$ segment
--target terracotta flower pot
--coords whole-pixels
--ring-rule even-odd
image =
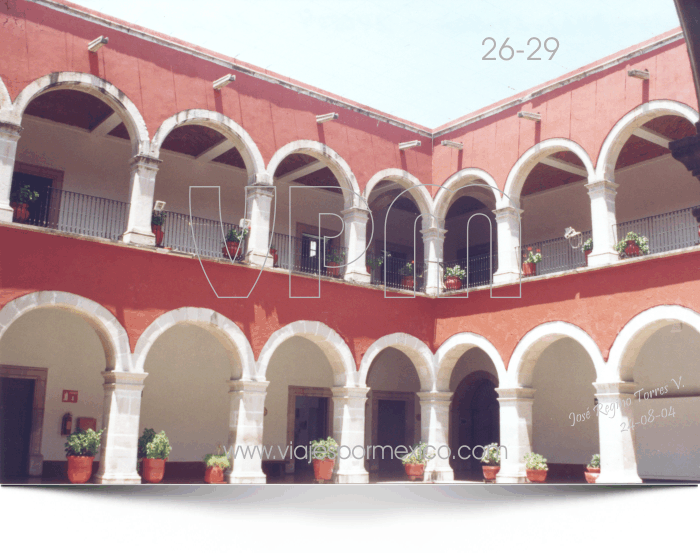
[[[414,285],[415,284],[413,276],[404,276],[401,283],[403,288],[414,290]]]
[[[485,481],[495,481],[497,475],[500,470],[500,466],[482,465],[482,469]]]
[[[271,248],[269,251],[273,258],[273,266],[276,267],[277,267],[278,263],[278,253],[276,249]]]
[[[340,275],[340,264],[335,262],[329,262],[328,261],[326,271],[327,269],[327,274],[331,277],[339,277]]]
[[[153,483],[158,483],[162,481],[164,473],[166,459],[154,459],[144,458],[142,461],[142,477],[146,482]]]
[[[461,289],[462,285],[461,279],[456,276],[449,276],[445,278],[445,288],[448,290],[457,290]]]
[[[586,266],[588,266],[588,260],[589,254],[593,251],[591,250],[584,250],[585,259],[586,263]]]
[[[586,467],[586,471],[584,473],[587,483],[591,484],[595,483],[600,473],[600,468]]]
[[[409,464],[404,464],[405,471],[407,476],[410,481],[417,481],[422,479],[424,472],[424,464]]]
[[[222,252],[225,257],[230,256],[231,259],[236,259],[236,257],[240,258],[242,255],[242,249],[239,248],[240,243],[233,241],[227,241],[225,247],[223,247]]]
[[[208,466],[205,471],[205,475],[204,478],[205,482],[213,484],[225,483],[224,478],[224,469],[219,466],[215,465],[213,466]]]
[[[526,469],[526,474],[529,481],[535,483],[542,483],[546,481],[547,470],[542,470]]]
[[[626,246],[624,250],[625,254],[629,257],[641,255],[641,251],[639,247],[634,240],[628,240]]]
[[[335,461],[336,460],[328,458],[323,460],[317,459],[313,459],[313,464],[315,479],[320,482],[331,480]]]
[[[92,456],[67,456],[68,463],[67,466],[67,474],[70,482],[76,484],[82,484],[88,482],[91,477],[94,457]]]
[[[19,203],[13,202],[9,204],[14,210],[14,221],[18,223],[24,223],[29,219],[30,215],[29,211],[28,204],[24,203]]]
[[[536,273],[536,263],[532,262],[528,263],[524,262],[522,267],[523,271],[523,276],[534,276]]]
[[[161,247],[164,237],[164,232],[162,226],[163,225],[152,225],[152,232],[154,233],[156,246]]]

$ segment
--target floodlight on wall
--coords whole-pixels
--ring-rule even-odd
[[[104,45],[108,43],[109,38],[105,36],[101,36],[91,41],[88,45],[88,50],[91,52],[96,52]]]
[[[463,150],[463,144],[464,143],[447,140],[443,140],[442,142],[441,140],[441,145],[459,150]]]
[[[533,121],[540,122],[541,120],[541,115],[538,113],[528,112],[522,111],[517,113],[517,117]]]
[[[161,200],[157,201],[156,200],[155,205],[153,211],[156,212],[161,212],[164,210],[166,203],[165,201],[159,201]]]
[[[678,333],[682,332],[682,322],[676,322],[671,325],[671,329],[670,331],[674,333]]]
[[[227,74],[213,82],[213,87],[216,91],[221,89],[230,83],[235,81],[235,76],[231,74]]]
[[[565,230],[564,237],[569,240],[570,246],[574,249],[580,248],[582,244],[582,233],[577,231],[572,227],[567,227]]]
[[[251,221],[250,219],[242,218],[239,223],[239,226],[243,229],[247,229],[251,227]]]
[[[631,69],[633,70],[628,70],[628,76],[644,80],[648,80],[650,78],[650,74],[648,70]]]
[[[417,140],[412,141],[399,143],[398,147],[400,151],[401,150],[404,150],[409,149],[415,147],[420,147],[421,145],[421,141]]]
[[[318,115],[316,116],[316,120],[317,124],[321,124],[330,121],[335,120],[339,118],[339,114],[337,113],[327,113],[329,114]]]

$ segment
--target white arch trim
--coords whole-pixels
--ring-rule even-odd
[[[271,179],[266,175],[264,162],[261,154],[257,146],[249,134],[236,122],[220,113],[202,109],[183,110],[163,122],[153,137],[151,154],[154,158],[158,158],[163,143],[168,135],[176,128],[186,125],[199,125],[211,128],[223,134],[238,150],[245,163],[248,174],[248,185],[260,184],[271,185]]]
[[[480,182],[488,186],[480,188],[489,191],[497,207],[502,201],[503,196],[494,178],[486,171],[476,168],[466,168],[454,174],[445,181],[434,198],[434,212],[436,217],[441,221],[445,219],[450,205],[455,198],[453,193],[465,185],[480,185]]]
[[[19,318],[25,314],[35,309],[48,308],[55,308],[70,311],[82,317],[96,332],[105,352],[106,366],[105,370],[126,372],[131,371],[131,354],[128,336],[124,328],[115,316],[108,310],[98,303],[84,297],[70,293],[58,291],[42,291],[25,295],[9,302],[0,311],[0,339],[11,325]]]
[[[267,172],[272,179],[280,163],[290,154],[299,153],[308,155],[327,163],[342,188],[346,208],[355,207],[366,208],[360,200],[362,196],[356,179],[347,162],[331,148],[320,142],[308,140],[297,140],[282,147],[273,155],[268,164]]]
[[[395,168],[390,168],[378,172],[369,180],[362,195],[368,206],[370,197],[375,186],[382,181],[387,180],[395,182],[407,189],[414,187],[419,187],[410,191],[411,198],[416,201],[421,213],[432,215],[433,204],[432,199],[426,187],[422,184],[420,180],[407,171]]]
[[[510,359],[508,366],[506,385],[500,387],[532,387],[533,370],[543,351],[554,342],[563,338],[571,338],[582,346],[592,360],[596,373],[596,381],[605,381],[605,363],[599,348],[590,336],[580,328],[567,322],[557,321],[542,324],[528,332],[517,345]]]
[[[595,173],[595,169],[588,153],[577,143],[568,139],[560,138],[551,138],[536,144],[525,152],[518,160],[509,173],[504,190],[504,196],[499,207],[508,207],[508,199],[519,209],[520,197],[524,183],[532,169],[543,159],[559,151],[570,151],[577,155],[584,165],[588,176],[588,183],[593,181]]]
[[[227,352],[232,366],[232,379],[241,379],[248,380],[254,378],[255,362],[252,349],[245,335],[236,324],[222,315],[210,309],[191,307],[183,307],[163,314],[155,319],[141,335],[137,341],[133,356],[133,366],[135,372],[143,372],[146,359],[152,346],[159,337],[169,329],[179,324],[190,324],[212,331]]]
[[[435,391],[434,366],[434,358],[432,353],[425,343],[409,334],[401,333],[395,333],[383,337],[374,342],[365,353],[361,362],[359,376],[359,387],[367,387],[367,377],[372,363],[378,354],[385,349],[391,347],[403,352],[413,363],[418,375],[422,391]]]
[[[149,134],[144,120],[134,103],[120,90],[109,82],[90,74],[71,72],[56,72],[39,78],[28,85],[21,91],[15,100],[10,114],[11,122],[17,125],[21,125],[22,116],[29,103],[38,96],[50,90],[72,89],[87,93],[103,101],[119,115],[128,130],[132,145],[132,155],[147,155],[149,148]]]
[[[308,339],[317,345],[328,359],[334,375],[334,387],[355,387],[357,383],[357,375],[355,361],[349,348],[340,335],[322,322],[312,321],[296,321],[285,326],[272,334],[261,351],[257,364],[257,380],[262,381],[266,380],[267,371],[271,358],[279,346],[287,340],[296,336]]]
[[[1,77],[0,78],[0,113],[7,111],[11,111],[12,107],[12,102],[11,97]]]
[[[467,332],[462,332],[452,336],[445,341],[435,353],[436,390],[446,392],[450,392],[450,381],[456,362],[468,351],[475,348],[481,349],[491,360],[496,370],[499,384],[505,383],[507,379],[505,366],[499,352],[492,343],[482,336]]]
[[[645,123],[655,118],[666,115],[671,115],[683,117],[693,124],[697,123],[699,119],[698,112],[686,104],[670,100],[654,100],[639,106],[628,113],[617,122],[605,139],[601,148],[595,173],[596,181],[608,180],[614,182],[615,166],[619,155],[623,147],[634,131]]]
[[[611,348],[607,363],[608,371],[608,381],[633,381],[633,370],[636,359],[645,342],[657,331],[663,327],[680,322],[692,328],[700,334],[700,314],[688,308],[675,305],[662,305],[647,310],[633,317],[623,328],[617,336]]]

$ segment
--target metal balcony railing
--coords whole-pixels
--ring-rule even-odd
[[[274,266],[297,273],[327,276],[325,277],[342,278],[345,274],[346,267],[337,265],[347,264],[347,248],[337,246],[326,246],[325,262],[323,252],[320,247],[321,241],[311,242],[302,238],[294,237],[279,233],[273,233],[271,244],[272,261]]]
[[[192,224],[188,214],[164,211],[165,218],[163,226],[164,235],[163,246],[171,248],[175,251],[191,253],[197,253],[204,257],[229,259],[229,255],[225,253],[225,238],[230,230],[234,229],[240,232],[242,228],[235,224],[197,217],[192,217]],[[245,256],[246,240],[244,239],[240,244],[236,260],[243,260]]]
[[[631,221],[620,223],[613,227],[616,242],[622,241],[630,230],[649,239],[649,254],[665,252],[694,246],[700,244],[698,232],[698,223],[693,213],[700,211],[700,206],[670,212],[646,217]]]
[[[469,289],[490,284],[494,273],[498,270],[498,254],[494,253],[491,255],[479,255],[455,260],[443,263],[443,276],[445,268],[452,268],[458,265],[461,269],[466,271],[467,275],[461,281],[461,285],[460,290]]]
[[[376,250],[370,248],[366,254],[367,266],[371,279],[370,283],[374,285],[385,285],[389,288],[407,291],[411,291],[424,292],[427,278],[426,266],[423,262],[419,261],[414,262],[413,266],[415,271],[411,271],[407,264],[411,261],[402,258],[387,256],[385,262],[382,254]]]
[[[576,248],[572,248],[569,240],[563,237],[524,245],[520,249],[520,263],[522,264],[527,256],[530,248],[534,253],[539,249],[543,260],[536,265],[536,275],[542,275],[569,270],[586,266],[586,258],[581,247]],[[590,229],[589,231],[582,232],[581,244],[592,237]]]

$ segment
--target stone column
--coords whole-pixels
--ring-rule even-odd
[[[531,388],[522,387],[518,388],[496,388],[500,409],[500,445],[506,448],[501,450],[501,467],[496,479],[496,483],[527,483],[524,455],[532,451],[532,412],[535,390]]]
[[[334,470],[334,483],[368,483],[369,475],[364,466],[365,432],[365,406],[369,389],[365,387],[331,387],[333,398],[333,437],[342,449],[339,449],[338,458]]]
[[[443,271],[441,265],[443,261],[443,256],[444,238],[447,231],[441,227],[430,227],[420,230],[423,236],[424,248],[425,280],[426,294],[435,296],[438,295],[443,282]]]
[[[229,384],[230,406],[229,433],[229,448],[231,455],[232,468],[227,472],[227,479],[228,483],[262,484],[266,483],[266,477],[262,470],[262,461],[264,405],[268,381],[258,381],[230,380]]]
[[[596,267],[606,265],[618,260],[619,256],[614,247],[616,242],[615,237],[616,215],[615,200],[617,184],[607,181],[586,184],[591,202],[591,213],[593,249],[588,258],[588,267]]]
[[[102,373],[104,379],[103,426],[104,430],[101,441],[99,470],[94,480],[97,484],[141,484],[141,479],[137,471],[137,456],[141,399],[144,381],[148,374],[141,372],[129,372],[107,371]]]
[[[354,207],[342,210],[343,219],[345,227],[345,246],[347,250],[347,258],[346,263],[349,263],[345,270],[345,280],[363,283],[370,283],[371,278],[366,268],[366,245],[367,223],[369,219],[369,214],[367,210],[361,208]]]
[[[0,222],[13,222],[13,210],[10,206],[10,196],[12,180],[14,172],[15,159],[17,146],[22,129],[21,127],[10,123],[0,122]]]
[[[123,237],[125,243],[155,246],[155,237],[151,230],[151,219],[154,202],[154,194],[156,173],[161,162],[159,159],[139,155],[131,158],[130,201],[130,205],[127,229]]]
[[[633,382],[623,382],[601,383],[595,382],[594,385],[601,412],[598,414],[601,467],[601,471],[596,483],[642,483],[638,475],[634,440],[635,436],[634,430],[630,430],[630,426],[634,421],[634,392],[638,389]]]
[[[251,228],[247,243],[246,260],[253,265],[260,266],[264,264],[266,268],[272,268],[274,262],[273,257],[269,255],[270,235],[270,227],[272,215],[271,209],[275,191],[274,186],[258,185],[246,189],[246,214],[251,223]]]
[[[435,456],[427,462],[424,474],[424,481],[445,482],[454,482],[454,472],[449,462],[451,455],[449,448],[449,416],[450,402],[453,394],[449,392],[418,392],[421,409],[421,439],[432,448],[427,450],[429,455],[435,454]]]
[[[520,209],[512,207],[505,207],[493,211],[495,215],[497,224],[498,266],[498,271],[493,274],[493,284],[517,283],[520,278],[521,261],[520,248],[521,244],[520,229],[520,215],[523,211]]]

